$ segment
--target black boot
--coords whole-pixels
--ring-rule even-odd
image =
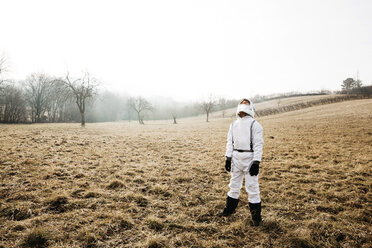
[[[235,199],[228,196],[226,200],[226,205],[223,211],[223,212],[217,214],[217,216],[221,217],[224,216],[228,216],[235,212],[235,210],[238,204],[239,200],[240,199]]]
[[[253,225],[255,226],[259,226],[261,221],[262,221],[261,214],[261,202],[259,203],[249,203],[251,215],[252,215]]]

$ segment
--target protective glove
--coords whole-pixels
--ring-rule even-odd
[[[225,166],[226,171],[230,172],[231,170],[231,157],[226,157]]]
[[[260,161],[253,161],[253,162],[250,168],[249,172],[251,176],[257,176],[259,172],[259,167]]]

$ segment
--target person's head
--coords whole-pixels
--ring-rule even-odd
[[[250,101],[247,99],[242,99],[240,103],[241,104],[250,105]],[[239,118],[240,116],[241,118],[246,116],[248,114],[243,111],[240,111],[238,114]]]
[[[237,115],[242,118],[248,115],[254,117],[254,107],[252,101],[246,98],[245,98],[240,101],[240,102],[237,109]]]
[[[243,104],[250,105],[250,101],[247,99],[242,99],[240,103],[241,104]]]

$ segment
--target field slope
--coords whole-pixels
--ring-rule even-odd
[[[321,105],[329,104],[335,102],[339,102],[352,99],[359,99],[364,97],[361,95],[347,95],[334,94],[330,95],[315,95],[301,96],[281,98],[272,100],[269,100],[257,103],[254,104],[257,116],[265,116],[273,114],[292,111],[314,106]],[[223,116],[228,117],[236,115],[236,108],[232,108],[221,111],[212,112],[211,117],[214,118],[220,118]]]
[[[257,228],[250,226],[250,216],[246,193],[243,188],[237,212],[229,218],[218,218],[214,215],[223,208],[230,175],[224,171],[224,155],[226,135],[231,119],[215,119],[208,123],[201,120],[189,120],[176,125],[165,122],[149,122],[145,126],[134,123],[120,123],[88,124],[85,129],[74,124],[0,125],[0,247],[38,247],[36,245],[52,247],[367,247],[371,244],[372,128],[372,99],[348,101],[313,107],[257,119],[264,128],[265,148],[260,174],[264,224]]]

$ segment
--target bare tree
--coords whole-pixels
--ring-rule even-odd
[[[221,111],[222,109],[222,118],[225,118],[227,103],[226,99],[224,98],[219,98],[218,101],[218,107]]]
[[[91,75],[87,72],[80,78],[72,79],[69,77],[69,73],[68,72],[64,81],[66,85],[70,90],[71,95],[73,96],[79,110],[81,118],[81,125],[85,127],[85,115],[86,105],[88,101],[89,100],[93,98],[97,93],[97,89],[99,85],[98,81],[94,78],[90,76]]]
[[[71,100],[71,95],[69,91],[69,89],[63,81],[64,80],[58,79],[56,79],[51,82],[50,88],[51,88],[49,96],[49,100],[47,106],[48,121],[53,122],[62,121],[63,117],[63,113],[64,113],[67,102]]]
[[[7,67],[7,63],[6,58],[4,54],[3,53],[0,57],[0,87],[1,89],[2,85],[5,81],[3,78],[4,74],[8,69]]]
[[[6,56],[2,55],[0,57],[0,121],[2,121],[3,117],[3,111],[5,107],[5,103],[4,86],[4,81],[3,76],[4,72],[6,69],[5,57]]]
[[[5,100],[3,99],[4,95],[3,96],[4,91],[6,84],[5,86],[6,81],[8,83],[11,81],[9,80],[5,80],[4,77],[5,74],[8,70],[8,65],[6,57],[4,53],[0,55],[0,113],[2,113],[4,105],[1,104],[1,101]]]
[[[209,116],[211,112],[216,105],[216,101],[213,96],[211,96],[203,102],[201,103],[201,107],[206,114],[206,122],[209,122]]]
[[[15,123],[22,122],[26,121],[26,104],[22,91],[18,88],[12,85],[6,85],[3,90],[3,95],[4,97],[3,102],[4,108],[2,108],[0,116],[0,120],[1,122],[10,123]]]
[[[153,107],[150,102],[149,102],[145,99],[143,97],[139,96],[140,97],[133,98],[133,97],[128,100],[128,103],[131,108],[137,113],[139,123],[142,124],[144,124],[143,117],[144,119],[144,112],[147,111],[152,111],[153,109]]]
[[[32,113],[31,114],[31,118],[32,122],[40,122],[46,119],[46,116],[45,116],[50,99],[51,89],[51,85],[54,79],[43,73],[35,73],[28,76],[25,82],[26,97],[29,104],[31,108]]]
[[[355,88],[361,88],[363,85],[361,80],[360,79],[356,79],[355,82]]]
[[[176,121],[177,117],[177,109],[175,108],[171,108],[170,111],[170,113],[173,119],[173,124],[177,124],[177,119]]]
[[[171,116],[173,120],[173,124],[177,124],[177,118],[179,114],[180,111],[178,110],[180,109],[177,102],[175,102],[173,101],[168,103],[166,109],[165,107],[166,114],[167,112],[166,117]]]

